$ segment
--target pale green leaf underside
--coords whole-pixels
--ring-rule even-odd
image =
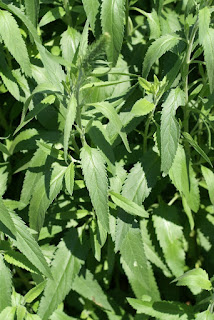
[[[155,107],[155,105],[144,98],[140,99],[134,104],[134,105],[131,111],[135,116],[142,116],[146,115],[152,111]]]
[[[74,175],[75,177],[74,163],[72,162],[68,167],[65,172],[65,182],[66,188],[70,195],[71,197],[73,193],[74,183]]]
[[[201,166],[202,173],[206,182],[208,189],[210,199],[212,204],[214,205],[214,175],[213,171],[212,171],[209,169],[203,166]]]
[[[84,9],[86,13],[88,19],[92,30],[95,35],[95,30],[97,17],[99,10],[100,4],[99,0],[84,0],[82,1],[83,3]]]
[[[95,210],[97,216],[103,228],[107,231],[109,230],[109,219],[108,196],[107,192],[108,186],[105,164],[103,158],[101,154],[97,149],[91,148],[87,145],[82,148],[80,156],[81,158],[81,163],[85,181],[91,200],[93,206]]]

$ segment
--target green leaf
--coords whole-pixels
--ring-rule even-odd
[[[147,98],[141,98],[143,99],[139,99],[134,105],[131,111],[135,116],[142,116],[146,115],[152,111],[155,107],[155,105],[147,100],[145,99]]]
[[[4,258],[8,263],[18,267],[26,270],[33,273],[38,273],[39,271],[24,255],[19,252],[10,250],[4,253]]]
[[[75,278],[79,272],[82,264],[83,264],[87,251],[87,247],[86,243],[81,243],[79,236],[76,229],[71,229],[67,234],[65,239],[64,239],[59,243],[52,266],[51,271],[54,279],[48,279],[47,283],[45,288],[44,295],[41,300],[38,311],[38,315],[44,320],[48,320],[50,316],[53,312],[64,299],[71,289]]]
[[[75,172],[74,168],[75,168],[73,161],[68,167],[65,172],[65,182],[66,188],[70,195],[71,196],[73,195],[74,181]]]
[[[130,305],[140,314],[146,314],[157,319],[164,320],[168,319],[166,320],[190,319],[188,316],[183,318],[180,317],[183,315],[190,314],[190,316],[193,316],[193,314],[191,314],[191,309],[184,304],[179,303],[175,302],[162,301],[156,302],[151,302],[139,300],[137,299],[129,298],[127,299]],[[190,318],[193,319],[192,317]]]
[[[21,305],[19,305],[18,304],[16,313],[17,317],[17,320],[24,320],[26,315],[27,311],[25,307]]]
[[[0,253],[0,288],[1,286],[0,295],[0,312],[6,308],[7,307],[11,305],[11,301],[12,287],[11,273],[7,266],[5,264],[2,256]]]
[[[85,12],[86,12],[87,18],[88,19],[92,30],[95,35],[95,30],[97,18],[97,16],[99,12],[100,4],[99,0],[82,0],[83,4]]]
[[[171,91],[168,97],[164,103],[162,107],[163,107],[161,118],[161,170],[166,174],[167,174],[172,165],[178,147],[180,132],[180,128],[175,116],[176,111],[178,107],[184,105],[185,101],[184,93],[180,88],[176,88]]]
[[[20,65],[23,71],[26,75],[30,76],[31,74],[30,60],[29,59],[28,54],[25,43],[21,35],[20,30],[15,19],[13,17],[8,11],[0,10],[0,23],[1,27],[0,32],[2,38],[7,48],[12,55]]]
[[[170,179],[171,179],[173,183],[180,193],[180,194],[186,198],[187,203],[191,210],[195,212],[197,212],[199,208],[200,201],[200,197],[198,185],[198,182],[195,176],[195,172],[194,172],[190,161],[187,161],[186,155],[184,149],[181,145],[179,145],[177,151],[173,164],[169,172]]]
[[[5,145],[0,142],[0,150],[1,152],[6,154],[6,155],[10,156],[10,153]]]
[[[37,26],[38,16],[40,4],[39,5],[39,0],[25,0],[25,5],[26,13],[29,19],[36,28]]]
[[[189,143],[204,159],[206,161],[210,164],[211,167],[213,167],[213,166],[209,158],[206,154],[199,146],[196,141],[192,138],[190,134],[186,132],[183,132],[182,134],[184,137]]]
[[[208,310],[205,311],[198,314],[197,315],[195,319],[198,320],[214,320],[214,314],[212,313]]]
[[[0,44],[0,75],[5,85],[9,92],[13,95],[16,100],[20,100],[20,95],[19,86],[18,88],[17,82],[5,58],[5,57],[2,44],[1,46]]]
[[[152,216],[153,221],[157,238],[162,249],[167,263],[172,272],[175,276],[179,276],[184,273],[185,259],[185,254],[183,246],[183,241],[184,239],[182,227],[180,226],[177,211],[174,207],[165,205],[161,205],[158,209],[156,209]]]
[[[1,223],[3,223],[12,233],[12,234],[16,236],[16,229],[13,221],[7,208],[4,204],[1,198],[0,199],[0,219]]]
[[[147,212],[146,212],[144,208],[138,205],[134,202],[128,199],[113,191],[109,191],[109,195],[110,194],[113,201],[116,205],[120,207],[125,211],[131,214],[132,215],[136,215],[141,217],[148,218],[149,216]]]
[[[143,78],[147,78],[151,69],[152,65],[163,55],[168,51],[172,49],[173,47],[177,45],[180,39],[177,35],[165,35],[154,41],[147,51],[143,64]]]
[[[39,23],[39,26],[40,28],[58,19],[62,18],[65,14],[65,10],[61,7],[55,7],[55,8],[48,10],[48,12],[44,15],[43,16]]]
[[[13,240],[16,246],[39,271],[47,277],[51,278],[52,276],[50,270],[46,261],[38,244],[33,237],[30,232],[29,229],[21,219],[15,214],[11,212],[10,214],[13,221],[15,225],[16,231],[16,240]]]
[[[21,193],[20,201],[26,205],[30,202],[31,197],[34,191],[36,185],[39,180],[42,176],[42,170],[36,170],[36,168],[39,168],[45,165],[47,158],[47,154],[40,148],[38,148],[31,160],[29,167],[25,175],[25,177]]]
[[[117,132],[120,136],[128,152],[131,152],[130,149],[126,133],[122,131],[123,125],[116,111],[112,105],[110,103],[106,102],[101,102],[103,103],[93,103],[93,106],[107,118],[109,119],[109,120],[117,131]]]
[[[61,190],[62,188],[62,183],[65,172],[67,168],[62,166],[57,163],[54,163],[51,174],[50,180],[47,185],[47,177],[43,176],[40,178],[35,186],[34,192],[31,199],[29,209],[29,215],[30,227],[35,230],[39,233],[43,225],[45,217],[45,214],[48,208],[53,201]]]
[[[210,199],[212,204],[214,205],[214,175],[213,171],[212,171],[209,169],[203,166],[201,166],[201,170],[207,185]]]
[[[14,306],[12,307],[6,307],[0,314],[0,320],[14,320],[16,309],[16,307]]]
[[[107,192],[108,188],[108,182],[106,173],[105,164],[102,157],[100,152],[96,149],[92,148],[85,144],[81,151],[80,158],[81,156],[81,163],[85,182],[94,208],[97,216],[103,228],[107,231],[109,230],[109,221],[108,196]]]
[[[71,97],[69,100],[66,111],[65,118],[64,137],[64,150],[65,160],[67,163],[67,157],[68,147],[70,136],[75,119],[76,116],[77,102],[75,97],[73,93]]]
[[[167,267],[163,262],[156,251],[155,247],[152,242],[150,238],[150,236],[148,228],[148,221],[144,220],[141,220],[140,223],[141,234],[144,246],[145,254],[147,259],[156,266],[162,270],[165,276],[170,277],[171,277],[171,273]]]
[[[152,271],[149,265],[145,255],[144,248],[141,236],[140,229],[134,229],[130,228],[123,242],[121,249],[121,257],[122,265],[131,285],[136,297],[140,298],[144,295],[149,295],[152,299],[157,300],[159,299],[159,294],[158,289],[156,285]]]
[[[69,27],[68,28],[63,34],[62,33],[60,44],[61,44],[62,54],[63,58],[69,62],[70,63],[74,62],[73,61],[74,56],[78,47],[80,40],[80,35],[78,31],[73,28]]]
[[[102,0],[101,20],[102,28],[103,33],[107,32],[110,36],[111,37],[109,47],[107,48],[107,52],[108,58],[113,64],[113,66],[115,66],[117,62],[121,49],[123,41],[124,32],[125,12],[125,0]]]
[[[212,284],[209,279],[208,275],[206,271],[200,268],[195,268],[183,274],[183,275],[178,278],[177,278],[172,282],[177,282],[176,285],[179,286],[187,286],[194,289],[195,293],[195,294],[199,294],[201,291],[202,290],[206,290],[210,291],[212,288]]]
[[[106,295],[99,284],[89,270],[82,271],[75,279],[72,286],[72,289],[81,295],[85,298],[91,301],[96,305],[104,309],[111,311],[113,311],[113,310],[108,300]]]
[[[46,281],[44,281],[40,283],[36,286],[31,289],[25,294],[24,299],[24,303],[30,303],[36,299],[43,291],[45,287],[46,283]]]

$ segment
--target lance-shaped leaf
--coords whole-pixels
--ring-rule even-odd
[[[185,101],[184,93],[180,88],[176,88],[171,91],[167,99],[164,103],[162,107],[163,107],[161,118],[161,168],[163,172],[167,174],[172,165],[178,147],[180,132],[180,128],[175,116],[176,111],[178,107],[184,105]]]
[[[212,288],[212,284],[209,279],[208,275],[206,271],[200,268],[195,268],[185,273],[181,276],[174,280],[173,282],[177,282],[177,286],[187,286],[194,289],[195,294],[199,294],[202,290],[206,290],[210,291]]]
[[[83,5],[92,30],[95,35],[95,31],[97,16],[99,12],[100,3],[99,0],[83,0]]]
[[[213,171],[212,171],[209,169],[203,166],[201,166],[202,173],[206,182],[208,189],[210,199],[212,204],[214,205],[214,175]]]
[[[39,0],[25,0],[25,5],[26,13],[29,19],[34,26],[37,27],[37,23],[39,10],[40,3],[39,5]]]
[[[72,162],[68,167],[65,172],[65,182],[66,188],[70,195],[72,196],[73,192],[74,184],[74,175],[75,177],[74,163]]]
[[[72,94],[67,105],[67,107],[65,117],[64,137],[64,148],[65,160],[67,163],[68,147],[69,141],[72,128],[73,125],[75,120],[76,114],[77,102],[75,97],[74,94]]]
[[[30,303],[36,299],[43,291],[45,287],[46,283],[46,280],[42,282],[37,285],[28,291],[26,295],[25,293],[24,299],[24,303]]]
[[[189,133],[185,132],[183,134],[184,137],[190,144],[204,159],[206,161],[210,164],[211,167],[213,167],[213,166],[209,158],[206,154],[200,147],[198,144],[192,137]]]
[[[159,300],[159,294],[157,286],[155,282],[154,276],[145,255],[143,242],[142,241],[141,234],[139,229],[134,229],[130,228],[123,242],[121,249],[121,259],[124,270],[128,278],[136,297],[140,298],[144,295],[150,296],[154,300]]]
[[[27,51],[26,46],[20,32],[20,30],[15,19],[13,17],[10,12],[2,10],[0,10],[0,26],[1,24],[0,33],[2,38],[7,48],[12,55],[20,65],[25,74],[29,76],[31,75],[31,71],[30,62]]]
[[[37,242],[35,240],[31,234],[28,227],[25,224],[17,215],[12,212],[10,212],[10,214],[12,218],[15,225],[16,231],[16,240],[13,240],[13,241],[15,245],[27,258],[39,271],[47,277],[52,278],[52,276],[48,265]]]
[[[4,224],[11,232],[14,235],[16,235],[16,229],[13,221],[7,208],[4,204],[0,196],[0,222]]]
[[[81,151],[81,163],[85,181],[94,208],[97,216],[103,228],[107,231],[109,230],[109,219],[108,198],[107,190],[108,188],[108,182],[106,172],[105,164],[103,158],[101,154],[97,149],[91,148],[85,144]]]
[[[134,309],[138,311],[136,312],[140,314],[145,314],[155,318],[155,319],[166,320],[172,320],[185,319],[183,320],[189,319],[193,319],[194,315],[193,314],[193,310],[188,306],[187,305],[176,302],[161,301],[155,302],[144,301],[136,299],[130,298],[126,299]]]
[[[148,218],[149,216],[148,214],[143,207],[138,205],[134,202],[128,199],[113,191],[110,191],[109,193],[113,201],[116,205],[120,207],[125,211],[132,215],[136,215],[141,217]]]
[[[107,50],[108,59],[113,63],[113,66],[116,65],[119,55],[122,46],[124,33],[125,13],[125,0],[102,0],[101,21],[103,33],[108,32],[111,38],[109,46]]]
[[[195,173],[192,167],[191,162],[187,160],[186,155],[184,149],[181,145],[179,145],[177,151],[173,164],[169,172],[169,174],[170,178],[175,186],[181,194],[183,196],[186,198],[187,203],[191,210],[195,212],[197,212],[199,208],[200,201],[200,197],[198,185],[198,182],[195,176]]]
[[[154,41],[147,51],[143,64],[143,78],[147,78],[151,69],[152,65],[164,54],[168,51],[172,49],[175,45],[177,45],[180,39],[177,35],[171,35],[167,34],[169,35],[165,35]]]
[[[107,118],[108,118],[116,130],[116,131],[120,136],[128,152],[131,152],[130,149],[126,133],[122,131],[123,127],[122,121],[121,120],[113,106],[110,103],[106,102],[102,102],[100,103],[93,103],[93,106]]]
[[[99,284],[89,270],[82,271],[75,279],[72,286],[72,290],[74,290],[81,295],[87,299],[93,302],[93,303],[101,308],[111,311],[113,311],[113,310],[108,300],[106,295]]]
[[[0,320],[14,320],[16,309],[16,307],[14,306],[12,307],[6,307],[0,314]]]
[[[29,215],[30,227],[35,230],[39,233],[43,225],[45,217],[45,214],[48,208],[53,201],[61,190],[62,186],[63,177],[67,168],[62,166],[55,162],[52,169],[50,180],[44,175],[40,178],[35,187],[33,195],[31,201],[30,200]]]
[[[63,34],[62,34],[60,43],[61,47],[62,53],[63,58],[69,62],[71,64],[73,60],[74,56],[79,44],[80,40],[80,34],[76,29],[69,27],[68,28]]]
[[[53,312],[64,299],[71,289],[75,278],[79,272],[82,265],[86,256],[88,248],[86,242],[81,243],[79,234],[76,229],[71,229],[64,239],[59,243],[54,259],[51,270],[54,279],[48,279],[40,305],[39,304],[38,314],[43,320],[47,320]]]
[[[183,274],[185,262],[185,254],[182,242],[184,238],[182,228],[179,224],[179,220],[177,214],[177,212],[174,207],[165,205],[161,205],[158,209],[156,209],[152,217],[155,229],[156,235],[164,254],[167,263],[172,272],[175,276],[179,276]]]
[[[0,253],[0,312],[6,308],[7,307],[11,305],[12,284],[11,277],[11,273],[7,266],[5,264],[3,258],[3,257]]]

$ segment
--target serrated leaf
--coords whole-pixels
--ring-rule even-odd
[[[141,205],[144,200],[149,196],[151,189],[155,184],[160,167],[158,155],[151,151],[147,153],[144,157],[143,166],[139,162],[135,164],[128,175],[123,187],[122,192],[122,196],[123,196],[139,205]],[[128,215],[122,210],[118,212],[118,216],[116,228],[115,249],[117,251],[119,250],[128,231],[133,221],[133,217]]]
[[[97,16],[99,12],[100,3],[99,0],[85,0],[81,1],[83,2],[84,9],[86,13],[88,19],[92,30],[95,35],[95,31]]]
[[[111,37],[109,47],[107,48],[107,52],[108,58],[113,64],[113,66],[115,66],[117,62],[119,55],[122,46],[124,33],[125,11],[125,0],[102,0],[101,18],[101,22],[102,28],[103,33],[107,32],[110,36]]]
[[[31,71],[30,62],[27,51],[26,46],[22,37],[16,21],[13,17],[10,12],[2,10],[0,10],[0,23],[1,27],[0,32],[2,38],[7,48],[10,52],[12,55],[20,65],[25,74],[29,76],[31,75]]]
[[[11,251],[6,251],[4,254],[4,258],[8,263],[18,267],[24,269],[33,273],[38,273],[39,271],[24,255],[19,252],[14,251],[10,250]]]
[[[170,277],[171,277],[171,273],[167,267],[163,262],[156,251],[156,250],[150,238],[148,227],[148,221],[144,220],[141,220],[140,225],[142,239],[143,241],[146,258],[152,263],[162,270],[165,276]]]
[[[7,208],[4,204],[1,197],[0,198],[0,219],[1,223],[2,223],[11,231],[14,236],[16,236],[16,228],[13,221]]]
[[[184,137],[189,143],[204,159],[206,161],[210,164],[211,167],[213,167],[213,166],[209,158],[206,154],[200,147],[197,142],[193,139],[189,133],[185,132],[182,133]]]
[[[14,306],[12,307],[6,307],[0,314],[0,320],[14,320],[15,313],[16,311],[16,307]]]
[[[139,300],[137,299],[129,298],[127,299],[130,305],[140,314],[146,314],[157,319],[164,320],[177,320],[182,318],[179,318],[183,315],[187,314],[186,317],[185,317],[181,319],[185,320],[189,319],[188,315],[189,313],[191,317],[192,316],[194,315],[190,313],[192,311],[189,306],[190,311],[188,308],[185,304],[183,304],[175,302],[162,301],[156,302],[151,302]]]
[[[46,281],[44,281],[40,283],[31,289],[25,294],[24,299],[24,303],[30,303],[36,299],[43,291],[45,287],[46,283]]]
[[[37,23],[39,10],[40,3],[39,5],[39,0],[25,0],[25,5],[26,13],[29,19],[35,27],[37,27]]]
[[[4,46],[0,45],[0,75],[5,85],[9,92],[13,95],[16,100],[20,100],[20,95],[19,88],[17,84],[17,82],[5,58],[5,56],[3,51],[3,47]]]
[[[43,225],[45,217],[45,214],[48,208],[53,201],[61,190],[62,186],[63,177],[67,168],[62,166],[57,163],[53,164],[50,180],[47,184],[47,179],[44,175],[40,178],[35,186],[34,192],[31,199],[29,209],[29,217],[30,227],[35,230],[39,233]]]
[[[72,288],[72,289],[81,295],[85,298],[93,302],[93,303],[101,308],[111,311],[113,311],[113,310],[108,300],[106,295],[96,279],[94,277],[89,270],[85,270],[76,277],[73,283]]]
[[[178,146],[180,133],[180,128],[175,116],[176,111],[178,107],[184,105],[185,101],[184,92],[179,88],[177,88],[172,90],[163,105],[162,113],[161,118],[161,170],[166,174],[167,174],[172,165],[173,161],[175,157]]]
[[[44,166],[47,158],[47,154],[40,148],[38,148],[31,160],[30,165],[25,175],[25,177],[21,193],[20,201],[23,203],[28,204],[30,200],[33,193],[35,187],[37,183],[42,176],[42,170],[36,170],[36,168],[40,168],[40,167]]]
[[[73,194],[74,183],[75,169],[74,171],[75,167],[73,161],[68,167],[65,172],[65,182],[66,188],[70,195],[71,197]]]
[[[73,93],[69,100],[66,111],[65,118],[64,137],[64,150],[65,160],[67,163],[68,146],[71,132],[75,119],[76,116],[77,102],[75,97]]]
[[[147,212],[146,212],[144,208],[138,205],[134,202],[128,199],[113,191],[109,191],[109,193],[114,203],[125,211],[131,214],[132,215],[136,215],[141,217],[148,218],[149,216]]]
[[[177,35],[173,34],[175,35],[165,35],[154,41],[147,51],[143,64],[143,78],[147,78],[151,69],[152,65],[164,54],[178,44],[178,43],[180,39]]]
[[[154,225],[157,238],[162,249],[167,263],[172,272],[175,276],[179,276],[184,273],[185,258],[185,254],[182,242],[183,240],[183,228],[179,224],[179,222],[176,209],[174,207],[165,205],[161,205],[158,209],[156,209],[152,217]]]
[[[147,100],[145,99],[147,98],[141,98],[143,99],[139,99],[134,105],[131,111],[135,116],[142,116],[146,115],[152,111],[155,107],[155,105]]]
[[[62,34],[60,43],[62,51],[62,57],[70,63],[74,62],[73,61],[73,59],[79,44],[80,40],[80,35],[78,31],[73,28],[69,27],[68,28],[63,34]]]
[[[211,16],[209,8],[206,6],[200,10],[199,11],[199,39],[200,43],[203,43],[204,39],[209,31],[210,20]]]
[[[97,149],[91,148],[85,144],[81,151],[80,158],[81,156],[81,163],[85,181],[91,200],[93,206],[95,210],[97,216],[103,228],[107,231],[109,230],[109,211],[107,198],[108,198],[107,190],[108,188],[108,183],[105,166],[101,153]]]
[[[15,214],[11,212],[10,213],[11,217],[14,223],[16,230],[16,240],[13,240],[16,246],[39,271],[47,277],[51,278],[52,276],[50,270],[46,261],[38,244],[33,237],[30,232],[29,229],[21,219]]]
[[[198,185],[198,182],[195,176],[195,171],[194,173],[190,160],[188,163],[187,160],[186,155],[184,149],[181,145],[179,145],[177,151],[173,164],[169,172],[169,174],[170,178],[175,186],[181,194],[183,196],[186,198],[187,203],[191,210],[195,212],[197,212],[199,208],[200,201],[200,197]]]
[[[87,246],[85,242],[81,244],[79,236],[76,229],[71,229],[67,235],[65,239],[62,240],[58,246],[52,266],[51,271],[54,279],[48,279],[47,283],[45,288],[44,295],[41,300],[38,311],[38,315],[44,320],[48,320],[50,316],[53,312],[64,299],[71,289],[73,282],[79,271],[84,261],[86,254],[87,250]]]
[[[201,170],[207,185],[210,199],[212,204],[214,205],[214,175],[213,171],[212,171],[209,169],[203,166],[201,166]]]
[[[130,149],[126,133],[122,131],[123,125],[116,111],[112,105],[110,103],[106,102],[103,102],[99,103],[93,103],[93,106],[99,111],[107,118],[109,119],[109,120],[117,131],[117,134],[119,134],[128,152],[131,152]]]
[[[4,194],[7,188],[8,178],[9,172],[7,163],[6,165],[4,164],[0,165],[0,196],[1,198]]]
[[[7,307],[11,305],[11,301],[12,287],[11,273],[7,266],[5,264],[2,256],[0,253],[0,312],[6,308]]]
[[[206,290],[210,291],[212,288],[212,284],[209,279],[208,275],[206,271],[200,268],[195,268],[185,273],[181,276],[180,277],[175,279],[173,282],[177,282],[176,285],[179,286],[184,286],[193,287],[195,291],[195,294],[197,294],[201,292],[201,290]]]
[[[128,278],[136,297],[140,298],[144,295],[148,295],[154,300],[159,300],[159,294],[158,289],[156,285],[152,271],[149,267],[148,262],[145,255],[144,248],[141,236],[140,229],[134,229],[130,228],[125,238],[121,247],[121,258],[123,267],[126,274]]]

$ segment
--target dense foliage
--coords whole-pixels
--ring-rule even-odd
[[[213,171],[214,91],[214,0],[208,0],[5,0],[0,2],[0,92],[1,96],[0,123],[0,320],[64,320],[75,319],[144,320],[155,319],[214,320],[214,277],[214,175]]]

